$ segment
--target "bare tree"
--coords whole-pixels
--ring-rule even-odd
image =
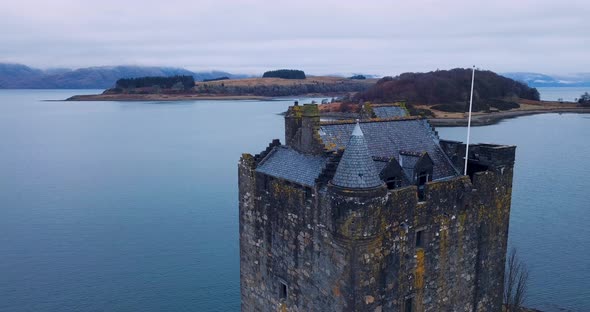
[[[513,248],[510,253],[506,270],[505,277],[504,300],[506,307],[506,312],[520,312],[523,307],[524,302],[526,298],[528,285],[529,272],[526,266],[518,257],[516,248]]]

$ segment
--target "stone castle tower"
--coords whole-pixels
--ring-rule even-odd
[[[464,167],[465,144],[441,140],[426,120],[408,117],[355,121],[320,122],[317,105],[290,106],[285,119],[285,146],[275,139],[263,153],[253,156],[245,153],[239,161],[239,200],[241,297],[242,311],[501,311],[515,146],[483,144],[469,146],[468,177],[457,170]]]

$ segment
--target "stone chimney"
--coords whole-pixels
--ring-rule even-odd
[[[290,106],[285,117],[285,139],[286,145],[304,154],[322,154],[324,151],[324,146],[319,135],[320,118],[318,104],[307,104],[300,106],[296,101],[294,106]]]

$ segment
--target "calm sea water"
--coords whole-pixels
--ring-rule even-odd
[[[472,128],[472,142],[507,144],[517,145],[513,189],[513,195],[509,235],[509,243],[511,247],[516,247],[519,255],[529,268],[531,274],[528,304],[544,311],[590,311],[590,188],[590,141],[585,137],[590,131],[590,114],[544,114],[505,120],[495,125]],[[466,131],[465,127],[437,128],[441,138],[465,141]]]
[[[556,101],[560,99],[566,101],[573,102],[580,98],[580,96],[586,92],[590,92],[590,87],[541,87],[537,88],[541,96],[541,100]]]
[[[50,102],[41,100],[65,98],[75,93],[93,93],[97,91],[1,90],[0,95],[0,311],[239,311],[239,284],[237,162],[242,152],[258,153],[273,139],[284,137],[282,113],[292,101],[118,102]],[[507,120],[497,125],[472,129],[474,141],[518,144],[510,238],[510,244],[516,246],[532,270],[530,304],[549,311],[565,308],[575,311],[590,311],[590,238],[588,205],[590,184],[590,147],[587,138],[590,128],[590,115],[548,114]],[[462,140],[465,132],[463,128],[440,128],[441,137]]]

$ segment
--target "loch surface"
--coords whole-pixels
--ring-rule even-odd
[[[237,163],[242,152],[258,153],[274,138],[284,139],[283,113],[292,101],[84,102],[42,101],[62,99],[81,93],[93,94],[100,90],[0,90],[0,311],[239,311],[239,279]],[[516,144],[517,150],[509,244],[516,246],[531,270],[530,304],[548,311],[590,311],[590,247],[590,195],[590,142],[587,138],[590,128],[590,115],[544,114],[505,120],[496,125],[473,128],[473,141]],[[464,140],[465,128],[439,128],[441,138]]]

